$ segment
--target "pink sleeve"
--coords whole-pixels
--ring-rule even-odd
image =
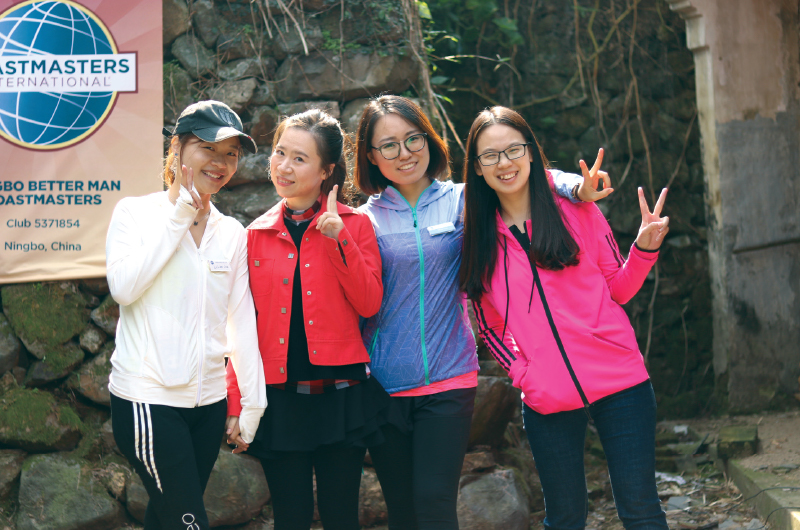
[[[606,280],[613,300],[620,304],[625,304],[638,292],[651,268],[657,262],[658,252],[645,252],[632,245],[627,260],[623,257],[607,221],[596,205],[592,204],[594,211],[589,215],[593,215],[595,227],[594,233],[598,235],[597,247],[598,251],[598,264]]]
[[[512,380],[514,386],[518,388],[528,362],[524,355],[518,347],[511,332],[505,325],[504,319],[497,311],[485,295],[476,301],[472,300],[473,308],[478,326],[479,333],[491,354],[508,373]]]

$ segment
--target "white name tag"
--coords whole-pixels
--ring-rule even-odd
[[[451,232],[455,230],[454,224],[451,222],[444,223],[428,227],[429,234],[432,236],[440,235],[441,234]]]
[[[211,271],[232,271],[231,267],[230,262],[226,261],[217,261],[209,260],[209,266]]]

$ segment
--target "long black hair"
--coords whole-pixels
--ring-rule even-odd
[[[529,181],[531,224],[529,259],[532,265],[551,270],[560,270],[566,267],[578,264],[579,247],[563,220],[549,183],[546,172],[548,162],[530,127],[520,114],[508,108],[497,106],[480,112],[472,125],[467,141],[463,175],[465,186],[464,240],[462,259],[459,274],[460,288],[472,299],[478,299],[486,290],[485,286],[492,277],[497,259],[497,228],[496,213],[501,207],[496,193],[475,170],[478,137],[486,127],[497,124],[508,126],[520,132],[529,144],[528,148],[532,158]]]

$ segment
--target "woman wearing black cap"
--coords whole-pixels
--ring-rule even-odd
[[[109,383],[113,431],[117,445],[139,474],[150,497],[144,521],[145,529],[208,529],[209,524],[202,497],[222,441],[226,416],[225,356],[237,371],[242,408],[239,423],[241,433],[234,441],[244,448],[253,438],[266,405],[263,369],[258,349],[254,306],[249,286],[245,230],[237,221],[220,213],[210,202],[211,195],[218,192],[234,175],[242,147],[253,153],[257,149],[252,139],[243,132],[240,118],[222,102],[206,101],[191,105],[180,115],[174,131],[163,130],[171,140],[163,174],[167,191],[120,200],[114,211],[106,240],[107,273],[110,292],[121,308]]]

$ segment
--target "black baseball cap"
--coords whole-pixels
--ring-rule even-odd
[[[255,153],[257,149],[255,142],[250,136],[244,133],[241,119],[232,109],[222,102],[210,100],[195,103],[186,107],[178,119],[175,128],[171,131],[165,126],[162,131],[166,137],[187,133],[192,133],[205,142],[218,142],[232,137],[238,136],[243,147],[251,153]]]

